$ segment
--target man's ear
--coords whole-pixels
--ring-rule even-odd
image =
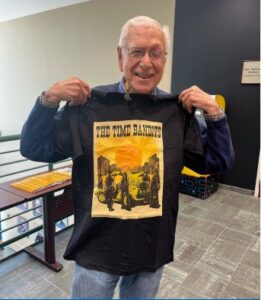
[[[121,47],[117,47],[118,59],[119,68],[122,73],[123,71],[123,56]]]

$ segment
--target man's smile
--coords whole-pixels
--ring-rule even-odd
[[[149,79],[153,77],[153,74],[145,74],[137,72],[134,73],[135,75],[136,76],[143,79]]]

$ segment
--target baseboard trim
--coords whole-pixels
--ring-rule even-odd
[[[254,190],[243,189],[243,188],[227,185],[220,183],[219,184],[219,188],[222,188],[228,190],[237,192],[248,195],[254,196]]]

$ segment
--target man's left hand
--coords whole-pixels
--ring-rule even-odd
[[[220,109],[217,103],[212,99],[210,95],[202,90],[198,87],[197,86],[194,86],[182,91],[179,96],[179,99],[182,104],[182,105],[189,113],[193,113],[193,108],[197,108],[201,109],[207,114],[216,114],[220,113]]]

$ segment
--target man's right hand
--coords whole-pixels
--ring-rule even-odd
[[[58,105],[62,100],[70,102],[69,103],[69,105],[74,106],[81,105],[85,103],[90,96],[91,95],[91,91],[90,87],[87,82],[84,81],[77,77],[71,77],[71,78],[54,83],[49,89],[45,91],[43,95],[47,102],[49,103],[56,104]]]

